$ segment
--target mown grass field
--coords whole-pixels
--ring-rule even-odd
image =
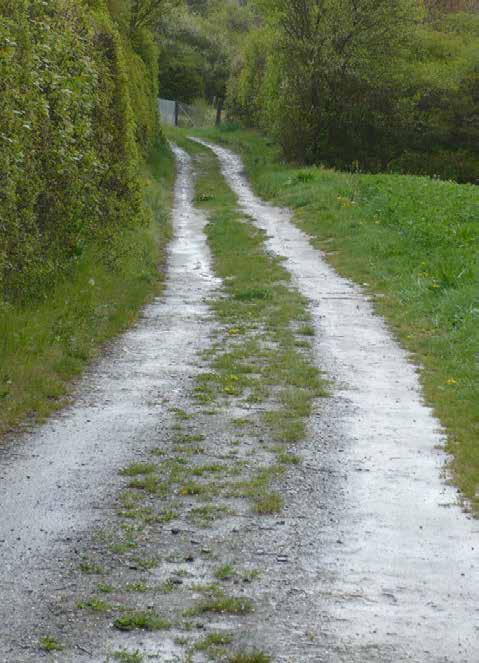
[[[424,177],[343,173],[321,168],[298,168],[282,163],[277,149],[272,142],[253,132],[217,130],[197,133],[224,144],[242,154],[247,171],[257,192],[278,204],[294,209],[296,223],[311,236],[315,244],[327,253],[329,261],[344,275],[363,285],[365,290],[375,295],[376,310],[385,317],[397,336],[421,366],[421,377],[427,401],[434,409],[448,433],[448,447],[453,456],[452,470],[458,485],[478,513],[479,504],[479,192],[474,185],[459,185]]]
[[[125,250],[113,270],[108,268],[108,263],[100,254],[109,251],[107,246],[92,245],[81,257],[69,277],[60,282],[45,301],[22,306],[0,305],[0,434],[25,421],[38,421],[63,405],[68,394],[71,379],[79,374],[96,354],[103,343],[129,326],[135,319],[141,307],[161,286],[162,279],[158,269],[169,235],[169,213],[175,171],[173,157],[165,143],[157,146],[144,170],[143,177],[145,201],[151,212],[151,223],[147,227],[131,229],[124,239]]]

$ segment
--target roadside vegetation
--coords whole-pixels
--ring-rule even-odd
[[[298,0],[262,0],[252,3],[258,18],[245,36],[231,69],[227,104],[231,119],[250,127],[255,127],[274,137],[288,160],[310,164],[326,164],[343,170],[424,174],[465,182],[478,182],[479,164],[479,126],[477,108],[479,85],[479,59],[477,45],[479,34],[478,0]]]
[[[375,298],[376,310],[388,320],[404,345],[422,366],[421,374],[427,399],[447,429],[455,479],[466,497],[478,508],[479,470],[479,367],[477,361],[479,349],[479,265],[477,258],[479,235],[479,197],[476,187],[412,176],[349,174],[323,168],[300,168],[284,164],[274,143],[254,132],[225,130],[201,132],[202,136],[226,145],[242,154],[247,170],[258,193],[280,205],[288,206],[295,211],[295,220],[325,252],[330,262],[343,274],[362,284]]]
[[[83,369],[102,343],[131,324],[144,302],[159,289],[159,266],[169,234],[168,218],[175,165],[159,129],[156,106],[158,90],[158,50],[148,25],[135,23],[141,2],[124,14],[125,3],[114,3],[32,2],[1,2],[0,113],[3,121],[0,136],[0,219],[0,434],[21,422],[41,419],[63,404],[69,381]]]

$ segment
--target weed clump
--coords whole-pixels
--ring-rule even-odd
[[[241,652],[233,654],[228,660],[228,663],[271,663],[273,659],[269,655],[263,652],[257,651],[252,652],[248,653]]]
[[[165,630],[171,628],[171,622],[167,619],[159,615],[153,611],[132,611],[117,618],[114,622],[114,627],[119,630],[123,631],[144,630],[150,631]]]
[[[242,615],[249,614],[254,612],[254,605],[250,598],[244,597],[237,597],[227,596],[222,590],[216,589],[209,596],[202,600],[194,607],[186,611],[186,616],[194,616],[209,613],[223,614]]]
[[[41,638],[39,643],[40,647],[43,651],[49,652],[58,651],[64,651],[64,646],[57,639],[48,635]]]
[[[205,651],[230,644],[233,640],[233,635],[226,633],[215,632],[208,635],[204,638],[196,643],[193,647],[198,651]]]
[[[121,663],[143,663],[144,658],[138,650],[134,652],[129,652],[126,650],[120,650],[112,653],[112,655],[114,660],[118,661]]]
[[[156,472],[156,465],[149,463],[135,463],[119,471],[121,476],[134,477],[142,475],[152,474]]]
[[[258,496],[255,498],[254,507],[256,512],[260,515],[270,515],[278,513],[283,509],[284,501],[280,493],[270,492]]]

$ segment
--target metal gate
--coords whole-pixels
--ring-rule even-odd
[[[189,105],[178,101],[163,99],[159,99],[159,107],[161,122],[167,125],[183,127],[204,127],[213,126],[215,122],[216,111],[213,107],[206,104],[202,105]]]

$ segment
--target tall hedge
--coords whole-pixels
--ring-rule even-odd
[[[156,133],[157,58],[154,46],[147,35],[135,35],[134,39],[119,30],[104,0],[0,0],[0,301],[18,302],[47,296],[52,285],[67,272],[90,243],[97,242],[105,248],[101,258],[114,263],[116,253],[126,249],[122,244],[126,229],[144,221],[138,174],[141,150],[147,150]]]

